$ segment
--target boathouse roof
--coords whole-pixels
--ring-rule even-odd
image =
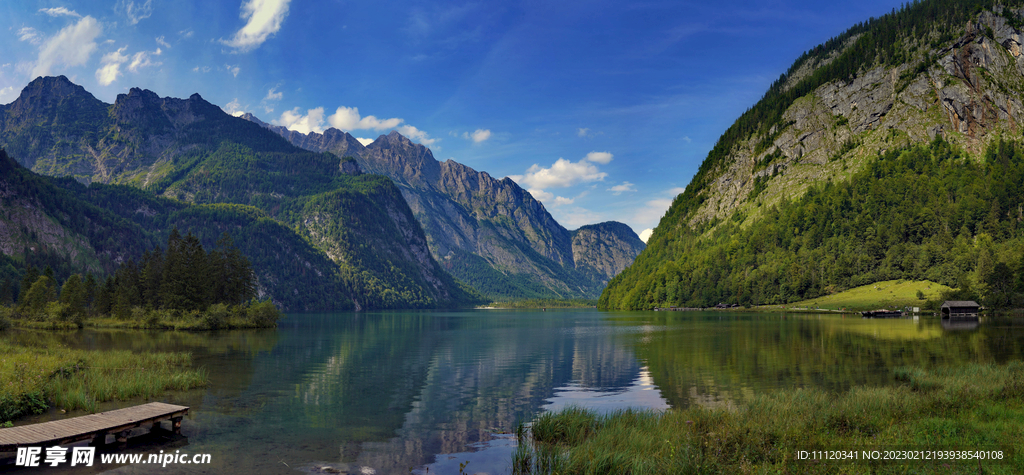
[[[945,301],[942,306],[944,308],[980,308],[980,306],[977,302],[973,301]]]

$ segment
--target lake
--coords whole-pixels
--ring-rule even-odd
[[[1024,359],[1024,325],[1007,322],[946,328],[932,316],[910,319],[867,320],[852,316],[737,312],[602,312],[589,310],[495,310],[312,314],[290,314],[276,330],[193,333],[99,330],[59,333],[14,330],[4,336],[38,344],[63,344],[80,348],[146,351],[189,351],[210,376],[207,389],[165,395],[161,400],[192,407],[182,429],[188,445],[170,448],[191,454],[212,453],[212,465],[161,468],[158,473],[322,473],[334,470],[381,474],[458,473],[462,463],[468,473],[507,474],[516,423],[574,403],[606,412],[633,406],[658,410],[696,405],[731,406],[761,392],[799,387],[843,391],[855,385],[893,385],[892,368],[905,365],[928,367],[969,362],[1004,362]],[[117,473],[150,473],[146,466],[122,466]],[[140,403],[135,401],[104,404],[101,410]]]

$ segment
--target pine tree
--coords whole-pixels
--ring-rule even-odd
[[[71,317],[76,320],[82,317],[86,311],[87,297],[86,288],[82,281],[80,274],[74,274],[70,276],[61,289],[59,301],[63,304],[67,306],[66,310]]]
[[[185,301],[185,284],[188,278],[186,271],[186,265],[181,251],[182,239],[176,226],[171,232],[168,240],[164,263],[159,295],[163,308],[172,309],[181,309],[186,308]]]
[[[86,298],[86,309],[92,309],[95,303],[97,288],[97,282],[95,277],[91,273],[87,273],[84,283],[85,294]]]
[[[158,309],[161,305],[160,292],[164,269],[164,256],[159,248],[154,250],[145,252],[142,262],[140,289],[141,288],[143,304]]]
[[[28,265],[21,281],[19,289],[19,299],[18,297],[19,306],[22,304],[27,293],[30,288],[38,279],[40,275],[38,269],[31,265]]]
[[[13,282],[9,279],[4,279],[2,286],[0,286],[0,304],[5,305],[11,305],[14,301],[14,286]]]

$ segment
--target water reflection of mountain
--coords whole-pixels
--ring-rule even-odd
[[[575,381],[594,388],[628,386],[639,369],[632,351],[615,342],[615,333],[623,330],[603,327],[599,320],[574,321],[547,317],[534,319],[527,314],[466,313],[443,316],[386,314],[363,316],[363,324],[350,326],[336,336],[335,348],[322,366],[313,368],[296,390],[307,412],[314,411],[317,419],[339,428],[351,425],[351,421],[336,420],[339,414],[356,413],[380,423],[374,437],[337,431],[333,435],[343,448],[342,461],[373,467],[379,473],[409,473],[409,468],[433,462],[435,454],[465,452],[469,444],[489,440],[495,432],[511,432],[517,422],[533,416],[556,387]],[[313,403],[327,406],[327,410],[308,408]]]
[[[909,365],[927,367],[975,362],[1002,362],[1022,359],[1024,333],[1020,326],[999,328],[983,325],[974,331],[945,332],[937,319],[911,320],[868,320],[835,316],[734,314],[707,313],[646,316],[637,318],[660,330],[634,341],[637,355],[648,364],[653,378],[665,397],[674,406],[730,404],[766,390],[801,387],[812,387],[841,392],[855,385],[884,385],[893,383],[892,371],[895,367]]]

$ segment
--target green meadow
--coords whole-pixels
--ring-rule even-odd
[[[948,286],[925,280],[920,281],[900,280],[889,280],[857,287],[841,292],[816,298],[788,304],[788,308],[799,308],[858,311],[863,310],[870,310],[882,308],[925,307],[927,301],[940,299],[940,294],[951,290]]]

